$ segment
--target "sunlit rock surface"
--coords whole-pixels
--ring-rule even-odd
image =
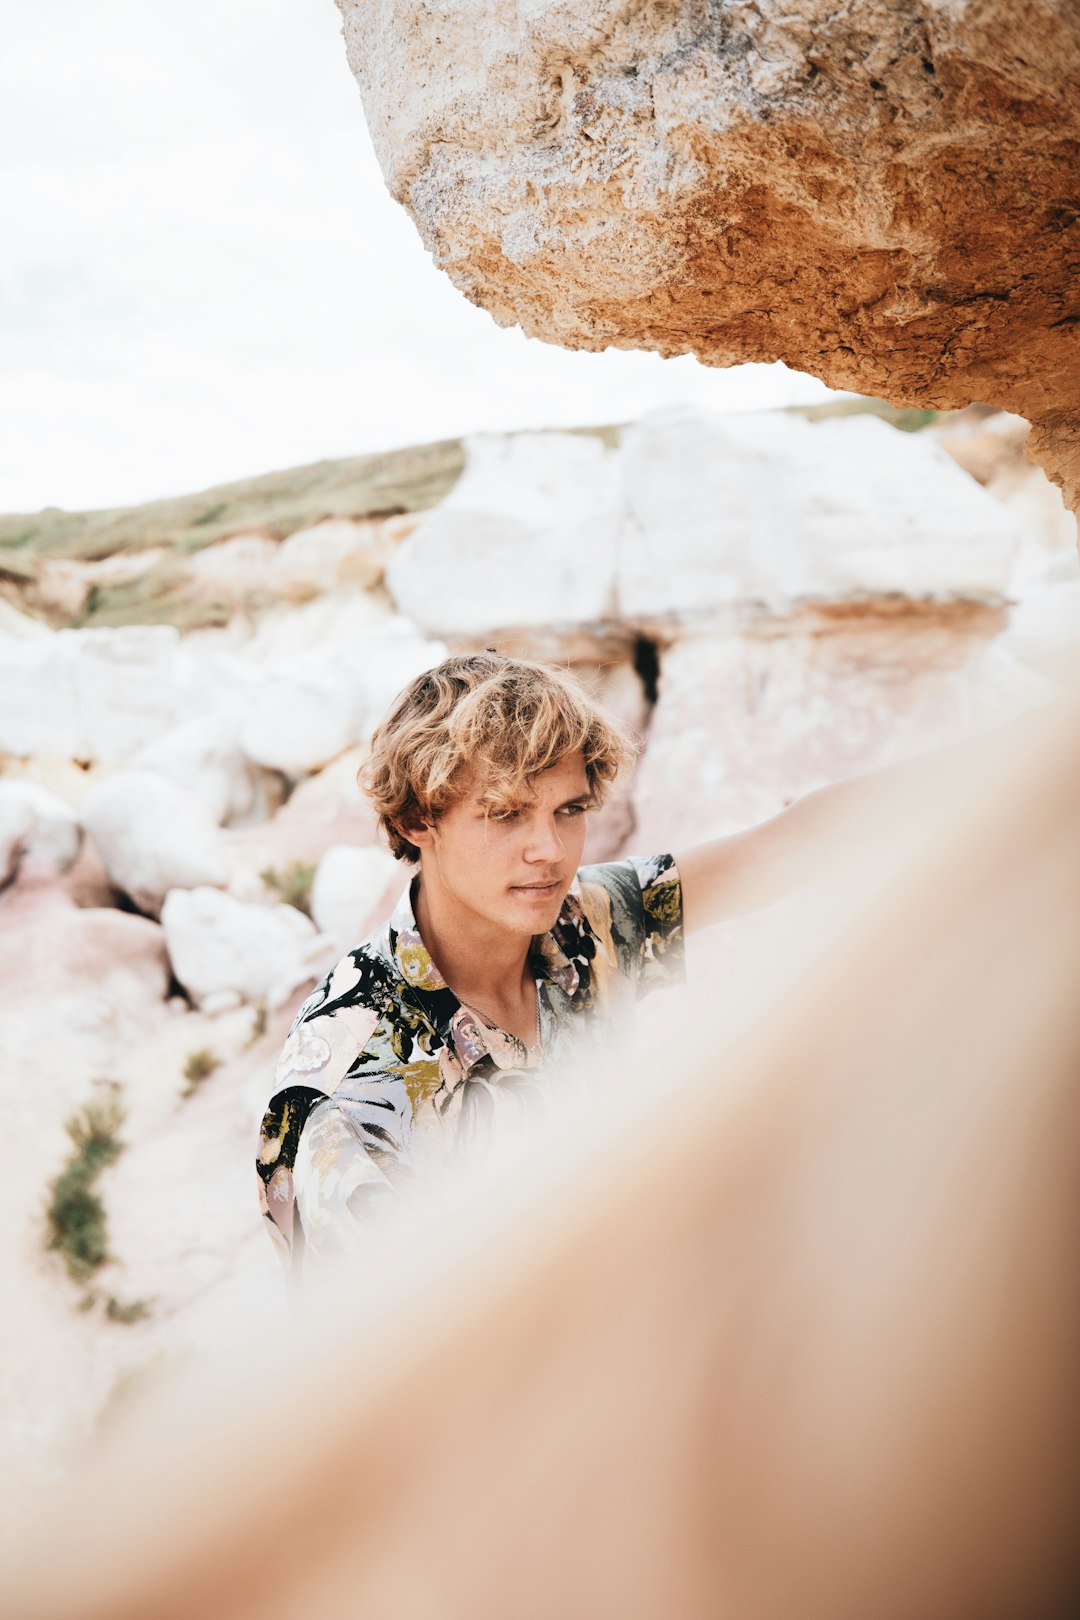
[[[64,630],[43,637],[21,638],[0,637],[0,686],[5,696],[0,708],[0,752],[15,755],[41,754],[111,763],[121,761],[181,716],[181,703],[174,671],[179,632],[170,626],[150,625],[99,631]]]
[[[21,860],[27,856],[51,863],[58,870],[70,867],[75,861],[80,848],[81,830],[76,817],[62,799],[36,783],[27,781],[0,781],[0,884],[6,882],[15,872]]]
[[[206,1005],[210,997],[226,991],[241,1001],[268,1000],[276,1006],[307,979],[316,977],[330,965],[333,948],[304,914],[288,904],[257,905],[243,902],[215,887],[173,888],[166,896],[160,915],[175,976],[196,1005]]]
[[[392,910],[405,886],[409,871],[383,848],[334,845],[321,857],[314,876],[311,893],[311,914],[318,928],[336,941],[342,953],[363,938]]]
[[[211,810],[193,792],[152,770],[122,770],[91,790],[83,806],[82,819],[103,860],[112,881],[129,896],[140,910],[158,915],[168,889],[205,884],[225,884],[228,873],[226,848]]]
[[[391,563],[387,581],[399,608],[433,632],[462,639],[509,627],[565,628],[621,622],[639,626],[698,620],[745,602],[785,609],[800,601],[863,600],[910,592],[933,599],[1004,600],[1021,540],[1020,526],[1002,503],[983,491],[931,435],[900,433],[872,417],[811,423],[795,416],[724,414],[678,408],[650,414],[624,431],[617,449],[573,435],[483,435],[467,441],[465,474],[450,497],[418,523]]]
[[[260,768],[240,748],[239,737],[248,713],[248,702],[242,699],[222,704],[219,708],[168,730],[138,751],[131,760],[132,769],[153,771],[195,794],[220,824],[229,826],[266,820],[283,800],[285,785],[278,773]]]
[[[636,835],[642,848],[687,847],[705,837],[731,833],[772,816],[805,793],[836,780],[911,757],[1001,723],[1052,696],[1057,688],[996,644],[1004,616],[974,605],[935,609],[896,602],[879,613],[807,615],[784,626],[764,618],[733,631],[687,636],[663,653],[648,748],[635,788]]]
[[[619,457],[596,438],[567,434],[479,435],[468,442],[465,472],[449,496],[433,512],[423,515],[390,564],[387,583],[400,610],[434,633],[470,635],[503,625],[561,626],[614,617],[617,550],[623,515]]]
[[[372,138],[391,193],[410,211],[426,248],[466,296],[503,323],[569,348],[629,347],[695,355],[713,365],[780,359],[835,386],[938,407],[988,400],[1030,418],[1040,460],[1080,500],[1077,387],[1080,370],[1080,226],[1076,208],[1077,142],[1080,137],[1080,18],[1067,0],[866,0],[841,8],[831,1],[734,0],[706,8],[681,0],[630,8],[604,0],[559,0],[495,8],[478,0],[339,0],[350,65],[360,85]]]

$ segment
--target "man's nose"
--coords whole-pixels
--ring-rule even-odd
[[[530,827],[530,833],[526,851],[526,858],[535,862],[561,859],[563,852],[563,846],[559,828],[554,816],[537,819]]]

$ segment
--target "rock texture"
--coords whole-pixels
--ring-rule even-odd
[[[162,906],[162,924],[174,973],[193,1001],[205,1007],[210,998],[224,992],[243,1000],[267,999],[278,1006],[290,991],[330,966],[335,946],[319,936],[312,921],[290,905],[249,905],[213,887],[171,889]]]
[[[192,791],[151,770],[123,770],[92,789],[85,801],[81,818],[100,854],[112,883],[125,892],[142,912],[158,915],[169,889],[224,884],[228,876],[227,849],[211,811]]]
[[[411,212],[427,249],[465,295],[504,324],[570,348],[632,347],[695,355],[713,365],[780,359],[833,385],[902,402],[952,408],[978,399],[1006,406],[1033,421],[1032,449],[1075,504],[1080,501],[1080,204],[1080,14],[1069,0],[805,0],[796,8],[777,0],[532,1],[339,0],[350,63],[360,85],[376,150],[391,192]]]
[[[662,655],[649,743],[635,786],[636,847],[683,849],[709,837],[732,833],[778,813],[789,803],[826,783],[913,757],[995,725],[1049,698],[1055,689],[1044,676],[1021,664],[997,640],[1002,616],[975,604],[918,605],[898,601],[876,612],[804,614],[783,625],[763,618],[732,633],[720,630],[683,637]]]
[[[15,872],[21,861],[27,857],[50,863],[57,871],[71,867],[79,854],[81,831],[77,819],[65,802],[36,783],[27,781],[0,782],[0,884],[5,883]]]
[[[1004,600],[1022,541],[1021,527],[1000,500],[981,489],[929,433],[901,433],[870,416],[813,423],[786,414],[714,413],[678,406],[649,414],[623,431],[617,449],[570,434],[477,435],[466,441],[466,467],[459,485],[440,506],[423,515],[389,566],[387,582],[398,608],[426,630],[460,642],[508,629],[567,633],[577,627],[602,627],[611,640],[622,626],[661,634],[751,602],[787,612],[793,603],[870,600],[892,594],[939,599]]]

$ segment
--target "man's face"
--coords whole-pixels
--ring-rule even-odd
[[[437,889],[443,906],[460,907],[508,932],[531,936],[548,931],[555,921],[582,856],[586,832],[589,785],[581,753],[573,753],[533,778],[526,798],[508,810],[488,810],[483,801],[484,783],[476,781],[418,837],[422,854],[422,880],[432,897]]]

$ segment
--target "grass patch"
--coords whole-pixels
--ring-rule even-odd
[[[185,1098],[190,1097],[198,1088],[200,1084],[210,1077],[222,1064],[222,1060],[210,1048],[201,1048],[193,1051],[189,1054],[184,1067],[183,1074],[188,1083],[181,1095]]]
[[[49,1231],[47,1246],[60,1252],[70,1277],[84,1283],[108,1257],[106,1212],[94,1185],[103,1170],[118,1157],[124,1145],[117,1134],[125,1115],[116,1085],[104,1099],[91,1101],[64,1123],[74,1150],[61,1172],[50,1185],[47,1218]]]
[[[885,400],[870,396],[862,396],[850,399],[829,400],[816,404],[781,407],[788,413],[801,415],[811,422],[861,415],[874,415],[900,431],[917,432],[928,426],[942,416],[950,413],[927,408],[894,406]]]
[[[109,1295],[104,1312],[109,1320],[125,1324],[131,1324],[147,1318],[151,1314],[149,1302],[141,1298],[122,1304],[115,1296]]]
[[[173,624],[182,632],[194,629],[219,627],[228,623],[231,611],[228,601],[207,598],[195,588],[185,567],[173,557],[166,557],[136,578],[109,584],[94,583],[89,588],[82,611],[70,620],[72,628],[120,627],[138,624]]]
[[[259,874],[261,881],[281,901],[310,916],[311,891],[316,867],[299,861],[292,861],[281,871],[271,867],[263,869]]]
[[[254,476],[186,495],[124,508],[71,512],[52,507],[33,514],[0,515],[0,570],[21,581],[32,576],[32,559],[47,557],[95,560],[157,546],[171,547],[180,558],[233,534],[252,531],[280,538],[325,518],[368,518],[425,511],[441,502],[458,481],[465,464],[464,444],[458,438],[368,455],[329,460]],[[622,429],[618,425],[541,431],[575,432],[615,447]],[[114,612],[127,611],[130,604],[117,601]]]
[[[252,1004],[252,1026],[246,1045],[246,1049],[250,1049],[265,1035],[268,1023],[268,1012],[265,1000],[261,999]]]
[[[454,439],[377,454],[324,461],[256,476],[191,494],[124,508],[73,513],[51,507],[38,513],[0,516],[0,568],[7,558],[14,569],[26,557],[59,557],[95,560],[156,545],[172,546],[182,553],[197,550],[231,534],[252,530],[281,537],[328,517],[368,517],[423,510],[440,502],[457,481],[465,464],[462,441]]]

